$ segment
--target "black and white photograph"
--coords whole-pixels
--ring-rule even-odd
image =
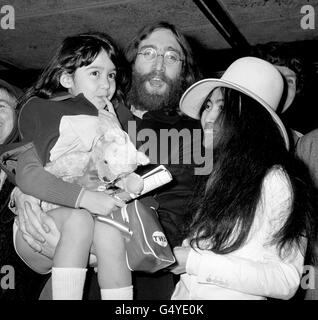
[[[318,0],[0,0],[0,303],[17,302],[30,303],[53,300],[107,301],[105,313],[115,319],[191,316],[206,318],[212,314],[212,300],[267,300],[269,304],[289,299],[294,304],[318,298]]]

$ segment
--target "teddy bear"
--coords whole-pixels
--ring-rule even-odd
[[[66,116],[62,117],[60,125],[60,136],[50,153],[50,161],[45,165],[45,169],[54,175],[68,182],[74,182],[90,190],[97,190],[101,191],[115,187],[120,189],[123,200],[129,200],[129,194],[140,194],[143,188],[143,178],[134,172],[138,165],[145,165],[149,163],[149,158],[142,152],[137,150],[127,134],[118,126],[107,127],[102,120],[94,116],[81,115],[79,116]]]

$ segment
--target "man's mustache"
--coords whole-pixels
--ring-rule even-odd
[[[154,78],[157,78],[166,83],[170,83],[170,79],[168,79],[164,73],[165,72],[157,71],[151,71],[150,73],[143,75],[141,75],[141,80],[142,82],[149,81]]]

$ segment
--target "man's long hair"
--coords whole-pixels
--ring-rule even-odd
[[[200,75],[198,69],[194,61],[191,48],[188,42],[183,34],[173,25],[167,22],[161,21],[146,26],[142,28],[132,40],[128,46],[126,50],[126,57],[132,69],[137,56],[139,46],[142,41],[147,38],[156,30],[161,29],[165,29],[171,31],[174,36],[181,47],[184,61],[182,61],[182,71],[181,76],[184,80],[183,87],[185,89],[199,79]]]
[[[222,129],[217,145],[214,149],[213,158],[214,162],[213,171],[207,180],[207,184],[202,184],[189,209],[195,213],[186,231],[192,246],[202,247],[202,243],[209,244],[208,249],[218,254],[226,254],[241,248],[247,240],[255,217],[255,212],[262,198],[262,188],[265,177],[273,168],[279,168],[285,177],[291,190],[292,200],[291,211],[283,225],[273,236],[272,241],[277,246],[280,254],[288,252],[296,243],[305,255],[304,236],[308,239],[307,252],[311,261],[313,257],[313,247],[317,234],[317,218],[315,212],[317,208],[317,202],[316,191],[303,164],[295,158],[285,147],[285,143],[279,130],[268,111],[257,102],[249,97],[237,91],[224,88],[224,106],[217,121],[220,121]]]

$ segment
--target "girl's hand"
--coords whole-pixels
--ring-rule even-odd
[[[108,215],[115,210],[124,206],[125,202],[121,200],[111,196],[103,192],[85,190],[79,204],[80,207],[86,209],[92,213],[95,213],[103,215]]]
[[[114,109],[113,105],[109,99],[105,98],[106,106],[107,109],[109,113],[110,113],[117,117],[116,113]],[[104,109],[103,111],[104,111],[108,112]]]
[[[111,102],[107,99],[105,99],[108,110],[109,111],[103,110],[99,110],[98,119],[99,117],[99,123],[100,129],[102,133],[107,141],[111,141],[115,140],[119,144],[125,144],[126,142],[126,138],[127,134],[123,131],[120,123],[118,119],[113,106]]]
[[[191,248],[189,247],[175,247],[173,250],[176,260],[176,266],[168,270],[177,275],[179,274],[186,273],[186,265],[187,261]]]
[[[104,109],[105,110],[99,110],[99,117],[103,124],[110,128],[115,127],[114,124],[120,128],[121,128],[121,126],[113,106],[111,102],[106,98],[105,100],[108,111]]]

